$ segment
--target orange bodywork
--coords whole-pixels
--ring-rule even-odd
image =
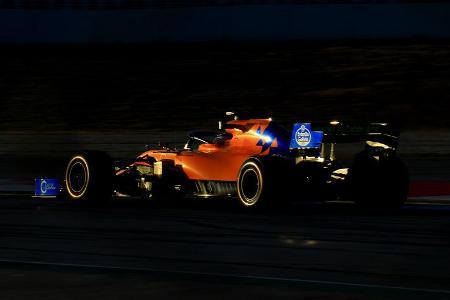
[[[181,167],[188,179],[199,180],[236,181],[240,168],[245,161],[251,157],[256,156],[264,156],[269,154],[270,148],[274,148],[278,147],[278,142],[276,137],[272,141],[272,137],[262,134],[270,123],[272,119],[252,119],[248,120],[234,120],[228,122],[226,132],[232,135],[231,139],[226,140],[222,143],[209,144],[205,143],[200,145],[197,150],[183,150],[175,152],[171,152],[159,150],[150,150],[145,152],[138,157],[141,159],[152,157],[157,161],[164,160],[173,160],[175,165]],[[261,145],[261,141],[270,143],[269,147]]]

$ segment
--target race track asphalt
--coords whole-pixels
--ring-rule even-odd
[[[133,157],[142,150],[144,142],[159,140],[183,141],[184,133],[78,134],[70,136],[59,134],[3,134],[0,141],[2,145],[0,189],[0,299],[231,299],[450,299],[450,203],[447,198],[434,204],[421,198],[413,199],[397,215],[377,215],[361,214],[350,204],[335,203],[294,205],[275,212],[246,213],[223,201],[198,201],[156,206],[133,200],[118,200],[105,207],[90,208],[50,199],[36,199],[17,192],[32,194],[34,177],[59,178],[72,151],[85,148],[107,150],[114,157]],[[449,182],[449,133],[414,133],[403,134],[400,152],[409,167],[411,180]]]
[[[116,200],[104,207],[87,207],[53,199],[37,199],[25,196],[3,194],[0,198],[0,280],[1,299],[266,299],[450,299],[450,207],[445,205],[405,205],[397,215],[362,214],[350,204],[294,204],[276,211],[247,213],[224,201],[189,201],[174,204],[154,205],[135,200]]]

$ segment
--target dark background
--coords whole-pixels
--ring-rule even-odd
[[[4,130],[141,130],[154,129],[185,130],[194,127],[216,126],[216,122],[225,111],[231,110],[253,117],[272,117],[287,124],[299,121],[324,121],[335,119],[350,121],[388,121],[404,130],[423,128],[446,128],[450,123],[448,116],[450,109],[450,42],[444,39],[356,40],[262,43],[236,42],[210,43],[147,44],[27,45],[1,45],[0,67],[0,128]]]
[[[450,179],[450,95],[450,0],[137,0],[99,0],[60,1],[0,0],[0,287],[3,299],[170,299],[449,299],[449,277]],[[215,127],[225,111],[233,110],[244,117],[272,117],[288,126],[298,121],[387,121],[401,129],[399,155],[408,166],[415,192],[397,214],[361,212],[351,203],[301,203],[303,191],[293,195],[276,210],[251,212],[239,210],[232,200],[175,202],[166,197],[159,205],[143,199],[116,199],[102,208],[56,199],[38,199],[30,197],[34,190],[34,178],[63,178],[67,160],[82,148],[106,151],[114,158],[132,158],[156,141],[184,143],[187,130],[203,127]],[[340,144],[335,151],[349,153],[349,148]]]

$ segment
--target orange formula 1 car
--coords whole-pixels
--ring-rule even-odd
[[[229,119],[219,123],[219,131],[201,131],[191,132],[183,149],[160,148],[146,151],[131,161],[113,162],[105,152],[88,151],[77,154],[68,163],[65,174],[65,191],[71,199],[82,201],[105,201],[114,196],[137,196],[152,199],[169,200],[175,197],[228,197],[236,200],[244,207],[254,207],[280,203],[285,200],[329,200],[350,199],[361,205],[382,208],[398,208],[406,199],[409,184],[407,168],[397,156],[398,136],[385,124],[376,123],[365,126],[350,126],[335,122],[314,127],[315,132],[310,123],[296,123],[290,131],[270,119],[238,119],[234,114],[228,114]],[[343,159],[339,159],[337,144],[361,144],[365,146],[349,158],[348,151],[343,148]]]

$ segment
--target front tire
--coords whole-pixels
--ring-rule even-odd
[[[112,182],[113,174],[111,158],[106,153],[98,151],[86,151],[73,156],[70,160],[67,166],[65,174],[65,188],[70,199],[79,202],[88,202],[94,204],[99,204],[107,202],[111,199],[112,193]]]

